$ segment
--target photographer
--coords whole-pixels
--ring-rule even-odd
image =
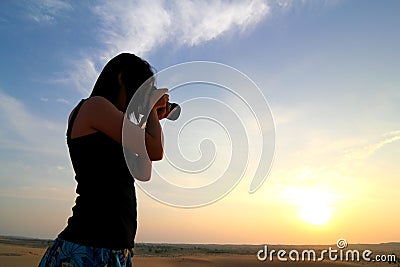
[[[126,112],[129,103],[140,86],[148,80],[154,85],[154,73],[149,63],[132,54],[123,53],[110,60],[103,69],[97,80],[90,97],[80,102],[71,113],[68,124],[67,135],[67,143],[72,164],[76,175],[77,187],[76,191],[78,195],[66,228],[60,233],[52,246],[48,248],[39,265],[40,267],[51,266],[132,266],[132,252],[137,226],[136,198],[134,180],[128,169],[123,152],[122,139],[122,131],[124,126],[124,136],[129,136],[123,145],[136,155],[133,174],[137,180],[150,180],[152,161],[162,160],[163,155],[162,132],[159,120],[167,117],[170,111],[170,105],[168,101],[167,89],[154,90],[150,91],[150,103],[141,103],[151,107],[146,117],[146,127],[141,127],[129,121]]]

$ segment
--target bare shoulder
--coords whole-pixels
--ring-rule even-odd
[[[86,106],[86,108],[88,108],[93,109],[91,108],[100,109],[109,109],[111,108],[116,109],[116,107],[107,99],[101,96],[94,96],[89,98],[85,101],[84,106]]]
[[[80,109],[80,117],[87,117],[87,115],[94,114],[99,114],[99,112],[104,112],[109,113],[107,112],[114,109],[116,109],[114,105],[108,100],[106,98],[99,96],[95,96],[87,99],[82,103],[82,107]],[[72,117],[76,110],[76,106],[70,113],[68,121],[70,121]]]
[[[115,105],[105,98],[100,96],[94,96],[89,98],[83,103],[82,110],[82,122],[86,125],[93,131],[99,131],[104,133],[109,136],[113,139],[120,143],[121,143],[121,133],[123,122],[124,115]]]
[[[95,96],[88,98],[84,103],[81,109],[85,116],[94,117],[98,119],[109,117],[122,116],[123,113],[112,103],[107,99],[103,97],[99,96]]]
[[[103,97],[95,96],[87,99],[83,102],[81,106],[74,122],[74,126],[71,135],[73,138],[93,133],[99,131],[104,133],[119,143],[121,139],[121,133],[123,118],[123,113],[114,106],[110,101]],[[76,108],[70,113],[73,114],[77,111]],[[70,119],[73,117],[70,115]]]

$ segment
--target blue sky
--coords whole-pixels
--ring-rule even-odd
[[[231,195],[208,207],[187,211],[164,206],[143,195],[139,195],[142,226],[137,234],[140,241],[169,242],[285,243],[332,242],[345,234],[355,242],[379,242],[400,240],[399,233],[388,233],[400,220],[397,214],[392,224],[382,221],[386,211],[398,207],[399,170],[395,159],[399,153],[400,48],[400,3],[396,1],[266,1],[81,1],[40,0],[36,1],[0,1],[1,58],[0,71],[0,213],[0,234],[51,238],[55,236],[65,223],[73,203],[75,183],[65,144],[65,129],[69,112],[80,99],[87,97],[101,69],[110,58],[120,52],[128,51],[144,57],[158,70],[180,63],[195,60],[209,60],[229,65],[245,73],[259,86],[269,103],[276,125],[276,154],[271,173],[261,189],[251,196],[246,193],[246,181],[240,184]],[[332,225],[324,230],[314,230],[298,225],[292,231],[293,225],[281,222],[288,219],[285,214],[301,202],[293,198],[293,190],[300,193],[311,188],[332,195]],[[248,231],[235,234],[231,227],[195,224],[203,216],[215,216],[215,221],[223,221],[222,214],[235,218],[248,228],[264,227],[258,234]],[[275,213],[274,218],[259,217],[256,212],[248,214],[248,221],[236,217],[234,207],[242,207],[245,202],[249,211],[271,208]],[[353,223],[346,224],[347,218],[356,222],[368,219],[367,206],[378,214],[365,228],[376,229],[367,235]],[[157,223],[164,216],[177,219],[164,222],[172,231],[164,233]],[[176,220],[198,226],[197,234],[189,231]],[[344,211],[343,206],[346,201],[354,203]],[[27,216],[33,219],[29,226],[23,219]],[[305,238],[300,232],[314,236]],[[379,230],[379,226],[390,230]]]

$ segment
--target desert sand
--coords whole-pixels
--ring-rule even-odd
[[[44,253],[45,249],[41,248],[27,247],[19,245],[14,245],[0,244],[0,267],[12,267],[33,266],[37,266],[41,258]]]
[[[306,267],[311,266],[320,267],[324,266],[333,267],[338,267],[342,266],[349,267],[357,266],[372,267],[395,267],[400,266],[399,262],[390,264],[386,262],[377,263],[357,262],[343,262],[339,261],[333,262],[326,261],[318,262],[290,262],[268,261],[262,262],[257,259],[256,254],[251,252],[260,247],[258,246],[241,246],[195,245],[142,244],[138,246],[134,262],[134,267],[198,267],[202,266],[211,267],[227,267],[292,266]],[[0,237],[0,267],[33,267],[37,266],[50,241],[42,240],[24,239],[4,237]],[[368,248],[375,251],[396,253],[399,259],[400,243],[388,243],[390,244],[368,245],[356,245],[358,249]],[[285,246],[285,249],[294,248],[301,249],[297,246]],[[308,247],[318,249],[315,245]],[[243,254],[245,255],[238,255],[238,251]]]

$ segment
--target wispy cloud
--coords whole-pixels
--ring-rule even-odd
[[[268,15],[270,9],[268,3],[262,0],[228,1],[223,0],[209,1],[177,1],[149,0],[131,1],[121,0],[117,1],[103,1],[91,9],[100,20],[98,32],[98,38],[104,49],[89,52],[74,63],[74,69],[70,72],[69,79],[83,95],[87,95],[92,87],[99,73],[95,66],[102,66],[111,58],[121,52],[131,52],[143,57],[152,51],[166,44],[172,44],[176,47],[185,46],[192,47],[219,38],[229,32],[241,33],[255,26]]]
[[[297,1],[289,0],[269,0],[271,1],[267,1],[271,4],[272,7],[276,7],[284,11],[295,8],[302,7],[300,8],[306,7],[310,8],[315,11],[314,7],[318,9],[317,10],[324,7],[329,7],[337,5],[339,1],[337,0],[295,0]]]
[[[381,136],[385,138],[384,139],[379,141],[378,142],[367,145],[361,148],[355,149],[350,151],[346,154],[346,158],[351,159],[363,159],[368,157],[380,149],[384,146],[392,143],[396,141],[400,140],[400,130],[395,130],[397,131],[392,131],[384,134]]]
[[[73,69],[68,75],[70,77],[68,78],[74,85],[77,90],[83,95],[88,95],[96,80],[99,73],[95,66],[95,61],[99,61],[98,58],[87,56],[85,56],[80,59],[73,62],[72,61]]]
[[[27,109],[23,102],[8,95],[0,90],[0,151],[2,151],[0,165],[0,181],[1,185],[0,196],[8,196],[52,198],[65,198],[66,193],[71,195],[72,189],[69,193],[64,191],[59,195],[55,194],[50,187],[60,187],[73,186],[71,178],[73,172],[69,161],[65,139],[65,123],[53,122],[34,115]]]
[[[219,37],[226,32],[237,30],[242,31],[259,23],[269,13],[269,6],[265,1],[259,0],[235,1],[168,1],[155,0],[151,1],[106,1],[94,8],[95,12],[102,20],[102,41],[108,45],[108,52],[112,55],[118,51],[131,51],[142,56],[157,47],[167,43],[172,43],[179,45],[195,46]]]
[[[389,136],[393,136],[400,135],[400,130],[393,130],[395,131],[391,131],[384,134],[382,135],[385,137]]]
[[[59,98],[58,97],[57,102],[62,103],[68,105],[70,104],[70,101],[63,98]]]
[[[52,122],[33,115],[27,110],[22,102],[0,91],[0,122],[2,126],[0,129],[0,134],[1,138],[0,143],[0,148],[4,149],[6,148],[21,151],[27,151],[39,153],[44,153],[52,155],[61,155],[63,148],[59,138],[64,136],[65,126],[64,124]]]
[[[53,22],[57,16],[66,11],[71,11],[73,8],[69,2],[60,0],[40,0],[34,1],[24,2],[25,7],[29,13],[28,17],[32,19],[37,22]]]
[[[101,33],[100,39],[107,47],[104,56],[109,58],[117,52],[124,51],[130,51],[140,55],[150,51],[156,46],[165,42],[171,30],[170,29],[172,22],[171,14],[165,9],[163,1],[106,1],[94,8],[94,12],[101,18],[102,23],[100,31]]]

